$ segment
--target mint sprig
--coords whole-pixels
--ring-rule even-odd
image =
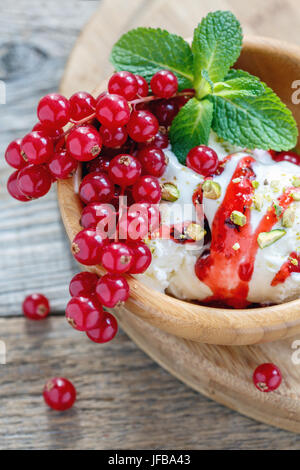
[[[217,11],[208,14],[195,29],[192,47],[182,38],[161,29],[147,28],[138,28],[123,35],[112,49],[111,60],[117,71],[125,70],[144,76],[149,83],[154,73],[162,69],[170,70],[177,75],[180,90],[187,88],[195,88],[195,97],[188,101],[173,121],[170,131],[170,139],[174,153],[183,165],[190,149],[198,145],[207,145],[211,128],[221,137],[233,144],[251,149],[257,148],[281,151],[296,147],[298,132],[297,125],[290,111],[273,91],[256,77],[244,71],[231,69],[240,54],[242,45],[242,32],[240,24],[234,15],[227,11]]]

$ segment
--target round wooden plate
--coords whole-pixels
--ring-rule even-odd
[[[254,419],[295,432],[300,432],[300,365],[296,365],[293,359],[298,344],[293,342],[300,337],[288,339],[271,343],[251,346],[217,346],[198,343],[178,338],[155,328],[132,314],[124,307],[118,311],[118,318],[122,327],[137,344],[159,364],[185,383],[206,396],[211,398]],[[98,57],[102,52],[101,23],[102,22],[99,11],[84,29],[70,57],[61,86],[61,92],[69,97],[74,91],[83,90],[92,91],[104,77]],[[255,367],[264,362],[275,362],[283,372],[284,380],[278,391],[266,395],[256,390],[252,383],[252,374]]]

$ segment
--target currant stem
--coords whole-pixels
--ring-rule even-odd
[[[130,105],[134,106],[141,103],[149,102],[157,100],[161,100],[162,98],[157,96],[151,95],[146,97],[134,100],[129,102]],[[182,96],[193,96],[195,95],[195,91],[194,90],[192,91],[183,91],[175,94],[172,98],[174,98]]]

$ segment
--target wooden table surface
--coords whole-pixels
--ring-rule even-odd
[[[23,204],[14,201],[6,195],[5,183],[10,171],[1,158],[0,166],[0,339],[5,341],[7,348],[7,365],[0,365],[0,449],[167,449],[298,449],[299,436],[255,422],[225,408],[195,393],[164,371],[135,346],[121,331],[112,343],[102,346],[93,345],[87,338],[68,327],[62,315],[68,298],[68,281],[78,270],[72,258],[57,207],[55,190],[39,201]],[[300,13],[298,0],[252,0],[247,6],[239,0],[111,0],[94,1],[76,0],[63,2],[56,0],[17,0],[13,3],[0,2],[0,79],[5,81],[7,88],[7,105],[0,105],[0,151],[2,156],[8,141],[26,134],[35,122],[35,107],[39,98],[50,91],[57,90],[67,58],[82,27],[97,8],[101,9],[103,17],[103,48],[96,59],[103,63],[103,76],[99,77],[99,81],[112,70],[107,60],[111,46],[121,33],[138,25],[161,26],[185,36],[191,35],[192,26],[208,11],[218,9],[230,9],[238,15],[246,32],[275,37],[300,44],[299,29]],[[78,388],[78,400],[76,406],[64,415],[52,412],[43,405],[41,393],[45,379],[57,375],[67,376]],[[38,324],[26,321],[21,316],[21,304],[24,296],[33,292],[43,292],[51,299],[52,317]]]

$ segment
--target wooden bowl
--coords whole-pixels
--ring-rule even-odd
[[[156,327],[175,336],[199,342],[222,345],[247,345],[273,341],[290,337],[300,333],[300,299],[279,305],[261,308],[240,310],[216,308],[197,305],[184,301],[176,299],[148,288],[140,282],[128,276],[131,291],[131,295],[125,306],[121,306],[115,309],[116,313],[120,312],[123,316],[128,311]],[[295,90],[292,87],[293,82],[300,79],[300,48],[275,40],[257,37],[245,39],[242,53],[236,66],[258,76],[276,91],[293,112],[300,127],[300,107],[292,103],[292,95]],[[79,222],[82,205],[74,190],[74,183],[73,179],[58,182],[58,197],[62,218],[68,235],[71,241],[81,229]],[[88,269],[103,276],[104,270],[99,266]],[[105,89],[103,85],[95,91],[95,96]]]

